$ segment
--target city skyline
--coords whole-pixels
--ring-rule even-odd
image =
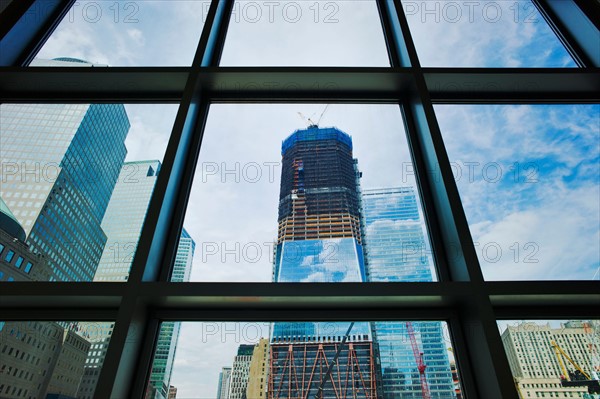
[[[435,106],[435,110],[453,168],[462,172],[458,185],[484,275],[488,280],[589,279],[598,276],[598,218],[596,176],[593,167],[597,159],[594,136],[582,137],[581,130],[595,131],[598,105]],[[405,10],[423,65],[493,66],[574,66],[573,62],[539,14],[532,12],[530,1],[503,5],[500,21],[482,23],[478,8],[474,24],[463,14],[459,21],[449,21],[462,30],[440,29],[449,19],[434,23],[436,16]],[[51,56],[72,55],[109,65],[189,64],[202,24],[196,23],[203,10],[187,6],[181,9],[165,7],[171,14],[161,14],[155,2],[141,2],[138,24],[121,24],[128,11],[118,8],[119,23],[112,23],[114,14],[103,5],[103,25],[81,20],[81,4],[73,9],[42,51],[59,51]],[[250,242],[262,243],[271,232],[256,220],[264,217],[260,196],[248,190],[212,185],[206,191],[222,199],[219,204],[201,203],[212,215],[208,217],[190,208],[185,226],[207,232],[199,242],[221,244],[231,239],[226,230],[239,230],[241,247]],[[221,168],[224,151],[214,151],[210,144],[211,136],[225,142],[251,131],[257,147],[271,125],[286,132],[299,106],[276,107],[264,112],[265,105],[237,105],[210,107],[212,129],[206,129],[200,161],[216,162]],[[221,265],[216,262],[204,269],[197,263],[192,277],[193,281],[270,281],[270,272],[263,264]],[[149,132],[166,131],[165,135],[147,141],[128,139],[141,153],[150,152],[158,154],[134,159],[161,159],[172,125],[172,119],[159,117],[167,106],[153,105],[129,117],[139,120]],[[320,62],[320,54],[315,49],[337,48],[323,33],[334,31],[341,37],[347,37],[341,23],[327,31],[310,30],[319,40],[296,35],[304,44],[273,52],[278,57],[312,63]],[[199,333],[198,327],[191,327],[185,339],[192,349],[178,361],[188,365],[180,393],[196,393],[203,380],[197,371],[204,361],[193,364],[190,359],[199,358],[195,340]],[[239,11],[233,17],[241,17],[246,29],[241,36],[258,42],[268,42],[273,29],[247,33],[247,28],[260,24],[250,24]],[[232,59],[247,60],[249,45],[239,42],[225,52]],[[336,103],[328,116],[335,122],[358,109]],[[230,221],[245,212],[251,214],[246,220],[254,229],[229,229]],[[230,168],[233,162],[264,161],[259,151],[245,158],[235,155],[227,159]],[[365,117],[356,130],[373,130],[375,137],[382,126]],[[478,134],[495,125],[494,133],[507,140],[495,143]],[[499,168],[507,179],[492,183],[494,175],[483,174]],[[279,24],[276,35],[284,41],[290,38],[290,32]],[[318,112],[321,105],[302,105],[302,113]],[[496,250],[499,246],[504,256],[497,262],[488,249]],[[161,36],[155,28],[163,19],[168,32]],[[396,125],[386,130],[388,136],[404,132]],[[530,184],[531,171],[539,172],[537,182]],[[271,62],[262,52],[255,52],[260,61]],[[239,127],[230,122],[231,114],[240,118]],[[213,364],[220,354],[207,351]],[[474,183],[470,179],[471,167],[476,164]],[[126,109],[143,109],[142,105],[125,105]],[[350,26],[369,26],[360,19]],[[509,184],[516,176],[525,184]],[[338,14],[342,22],[348,23],[347,14]],[[468,51],[451,51],[456,48],[467,45]],[[371,187],[398,187],[387,183]],[[177,107],[171,104],[170,113],[174,116]],[[365,58],[375,59],[366,48]],[[209,222],[201,230],[198,221]],[[193,44],[183,51],[184,42]],[[313,17],[309,10],[304,9],[306,16]],[[540,139],[534,132],[545,132]],[[338,2],[343,10],[347,2]],[[500,152],[495,147],[508,148]]]

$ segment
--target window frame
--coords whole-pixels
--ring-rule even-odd
[[[454,104],[519,103],[600,103],[600,58],[592,51],[599,46],[600,5],[578,0],[532,0],[581,68],[570,70],[554,68],[421,68],[400,0],[376,0],[391,63],[390,68],[341,68],[218,67],[234,0],[212,0],[192,66],[188,67],[34,68],[26,68],[76,0],[11,0],[0,13],[0,86],[3,102],[88,103],[92,102],[179,103],[179,108],[128,281],[123,283],[99,283],[16,282],[1,285],[0,310],[6,320],[48,320],[115,321],[115,326],[95,394],[99,397],[143,397],[161,321],[177,321],[442,320],[448,322],[465,398],[518,398],[496,320],[588,318],[598,317],[599,289],[595,281],[488,282],[484,280],[433,108],[434,103]],[[428,283],[271,284],[267,283],[169,283],[210,104],[216,102],[329,102],[398,103],[403,113],[419,190],[435,257],[439,281]],[[433,179],[430,170],[439,170],[440,179]],[[561,14],[565,6],[574,12]],[[289,82],[298,82],[291,90]]]

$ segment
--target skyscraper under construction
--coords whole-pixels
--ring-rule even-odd
[[[361,227],[359,177],[357,162],[353,157],[351,136],[335,128],[320,128],[314,125],[294,133],[282,143],[282,172],[279,205],[279,227],[273,275],[274,282],[362,282],[366,280]],[[274,323],[271,341],[268,395],[269,399],[305,397],[336,398],[377,398],[374,350],[368,323],[355,323],[349,331],[349,323],[280,323]],[[337,365],[327,374],[327,370],[339,350]],[[347,334],[347,342],[342,342]]]

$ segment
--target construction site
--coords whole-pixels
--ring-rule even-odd
[[[268,381],[268,399],[310,398],[365,399],[375,399],[379,397],[377,389],[376,368],[373,343],[366,335],[352,342],[344,343],[334,340],[324,340],[320,342],[298,342],[279,340],[274,341],[271,345],[271,350]]]

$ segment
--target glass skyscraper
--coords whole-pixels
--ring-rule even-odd
[[[160,171],[161,163],[156,160],[124,162],[102,223],[102,227],[108,238],[93,281],[125,281],[128,277],[150,201]],[[151,398],[167,398],[170,380],[179,332],[180,323],[166,322],[161,325],[151,377]],[[98,332],[87,359],[84,377],[78,393],[78,398],[91,398],[95,389],[112,330],[112,323],[93,323]],[[171,281],[185,282],[189,281],[195,247],[195,243],[184,228],[181,235]]]
[[[126,155],[125,141],[130,125],[124,106],[120,104],[2,104],[0,108],[0,157],[2,161],[0,172],[0,195],[25,230],[28,244],[36,251],[44,255],[52,271],[51,281],[92,281],[106,241],[101,224],[115,184]],[[53,60],[52,65],[71,66],[93,66],[81,60]],[[35,65],[45,65],[43,61],[38,61]]]
[[[417,282],[432,281],[429,258],[418,208],[417,197],[412,187],[399,187],[401,188],[362,190],[362,202],[369,275],[369,281],[374,282],[392,281],[401,282]],[[373,322],[373,326],[375,339],[378,343],[382,377],[383,399],[422,399],[420,376],[407,329],[407,322]],[[455,397],[450,365],[441,322],[412,322],[418,347],[423,354],[423,362],[427,366],[425,373],[432,398],[443,399],[451,399]]]
[[[151,398],[162,399],[167,399],[168,395],[178,340],[181,326],[181,322],[166,321],[161,323],[161,326],[154,356],[150,379]],[[174,267],[171,278],[171,282],[189,282],[195,248],[195,242],[184,228],[179,241]]]
[[[353,157],[351,136],[335,128],[320,128],[314,125],[297,131],[282,142],[282,171],[279,202],[279,225],[273,276],[274,282],[365,282],[366,278],[361,226],[359,178],[357,162]],[[354,397],[355,392],[361,391],[361,397],[376,398],[376,377],[372,342],[368,322],[356,323],[350,332],[347,345],[340,345],[349,327],[350,323],[290,323],[278,322],[273,325],[271,344],[268,394],[270,399],[317,395],[320,381],[326,381],[322,387],[322,398],[339,398]],[[325,374],[328,366],[341,346],[340,363],[328,378]],[[336,381],[357,381],[356,385],[339,385]]]

